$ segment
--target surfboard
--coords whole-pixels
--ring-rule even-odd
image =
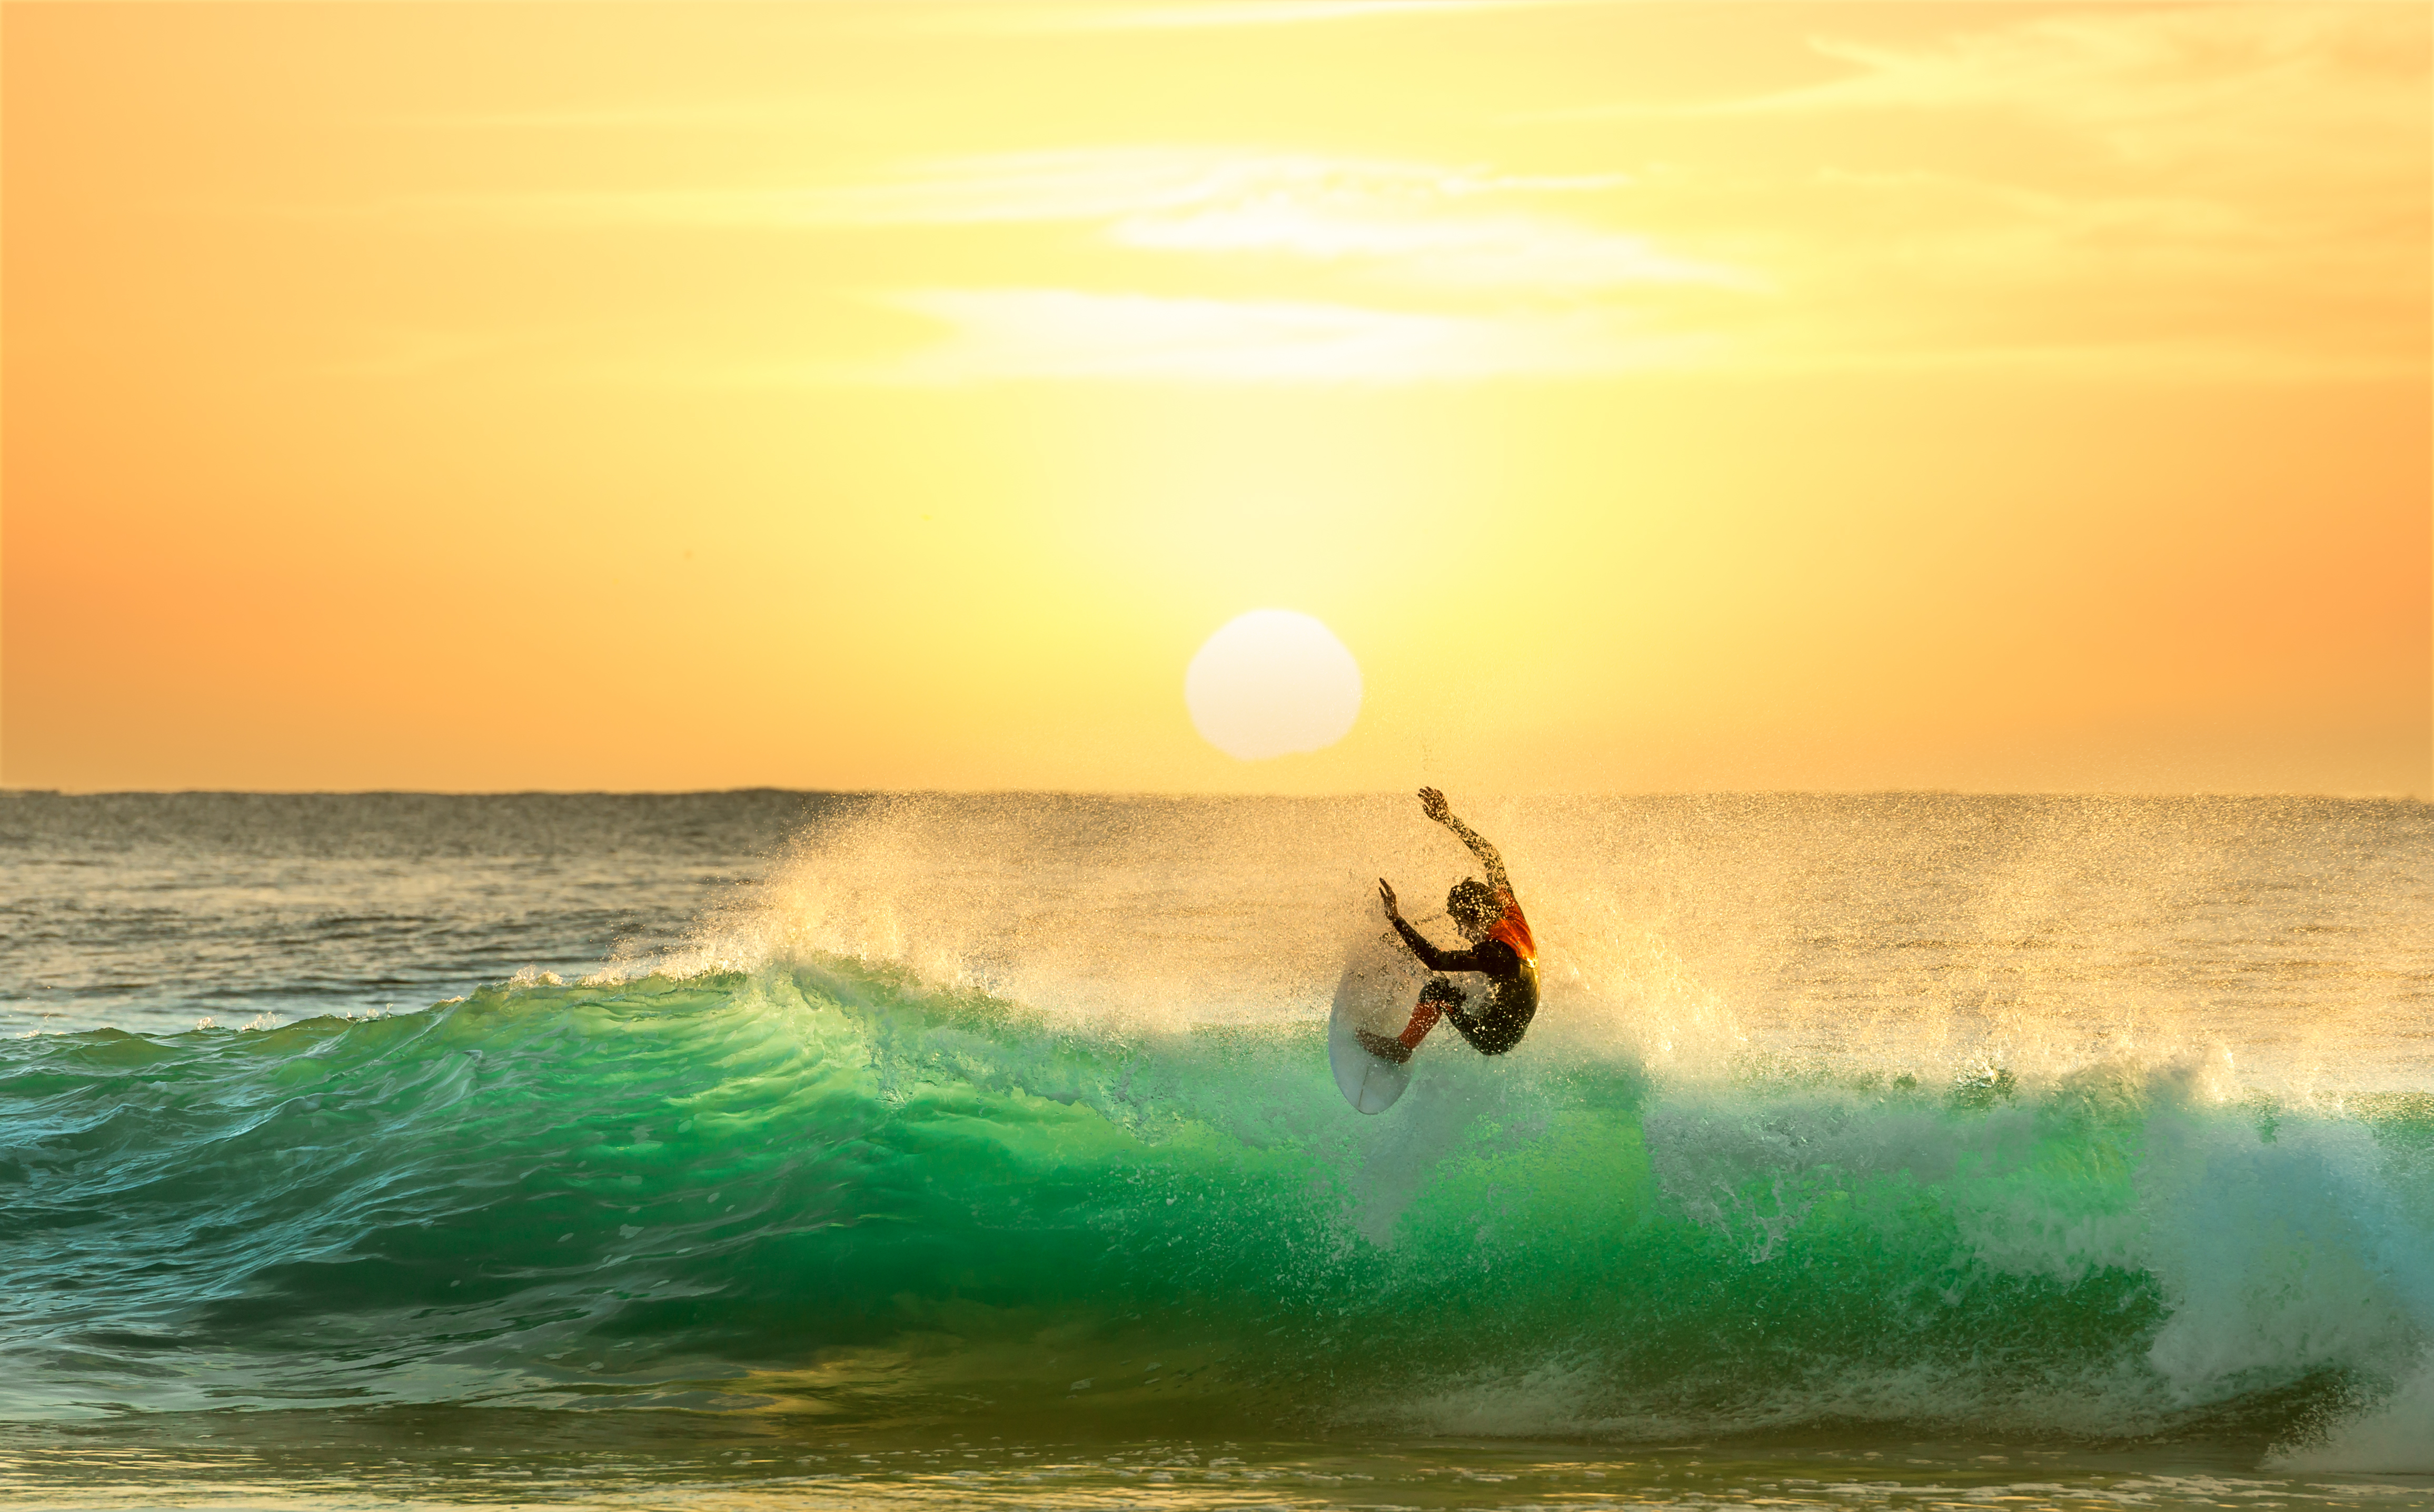
[[[1361,1029],[1394,1037],[1407,1025],[1421,986],[1431,974],[1390,927],[1360,935],[1350,943],[1331,1007],[1328,1041],[1330,1066],[1341,1091],[1355,1109],[1363,1114],[1382,1113],[1401,1096],[1411,1081],[1414,1060],[1398,1064],[1375,1057],[1361,1045],[1354,1032]]]

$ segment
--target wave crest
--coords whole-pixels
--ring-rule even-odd
[[[1333,1092],[1315,1024],[1119,1031],[843,957],[810,956],[743,971],[494,988],[419,1015],[149,1038],[101,1031],[0,1045],[5,1243],[23,1289],[0,1404],[17,1414],[388,1400],[783,1407],[874,1421],[1052,1416],[1059,1422],[1398,1420],[1457,1431],[1667,1436],[1849,1418],[2113,1436],[2221,1419],[2321,1456],[2422,1412],[2422,1354],[2434,1341],[2434,1099],[2393,1097],[2316,1107],[2220,1100],[2198,1067],[2095,1067],[2043,1086],[1995,1079],[1951,1089],[1854,1077],[1655,1078],[1634,1060],[1541,1044],[1497,1062],[1431,1048],[1414,1091],[1388,1118],[1359,1118]]]

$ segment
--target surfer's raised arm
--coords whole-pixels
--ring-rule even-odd
[[[1424,813],[1428,817],[1444,825],[1465,844],[1484,868],[1490,885],[1509,898],[1513,896],[1510,882],[1499,853],[1493,845],[1453,815],[1442,791],[1427,786],[1418,791]]]

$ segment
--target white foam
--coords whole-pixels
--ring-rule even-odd
[[[2343,1118],[2297,1117],[2282,1120],[2270,1139],[2249,1123],[2165,1103],[2147,1120],[2147,1155],[2138,1178],[2148,1231],[2138,1260],[2162,1284],[2170,1314],[2149,1353],[2164,1379],[2191,1400],[2217,1397],[2241,1386],[2323,1368],[2389,1376],[2434,1333],[2434,1241],[2394,1199],[2380,1149],[2368,1126]]]

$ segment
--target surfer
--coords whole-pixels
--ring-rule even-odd
[[[1380,877],[1380,895],[1387,918],[1416,957],[1436,972],[1473,971],[1487,977],[1483,1007],[1473,1013],[1464,993],[1443,973],[1424,984],[1410,1022],[1397,1038],[1358,1030],[1359,1042],[1373,1055],[1396,1063],[1405,1062],[1441,1017],[1449,1020],[1467,1041],[1483,1056],[1502,1055],[1520,1041],[1538,1005],[1539,985],[1534,940],[1496,848],[1452,815],[1442,792],[1425,787],[1418,794],[1426,816],[1448,828],[1483,864],[1489,880],[1464,879],[1448,894],[1448,913],[1471,945],[1466,951],[1440,951],[1400,916],[1394,888]]]

